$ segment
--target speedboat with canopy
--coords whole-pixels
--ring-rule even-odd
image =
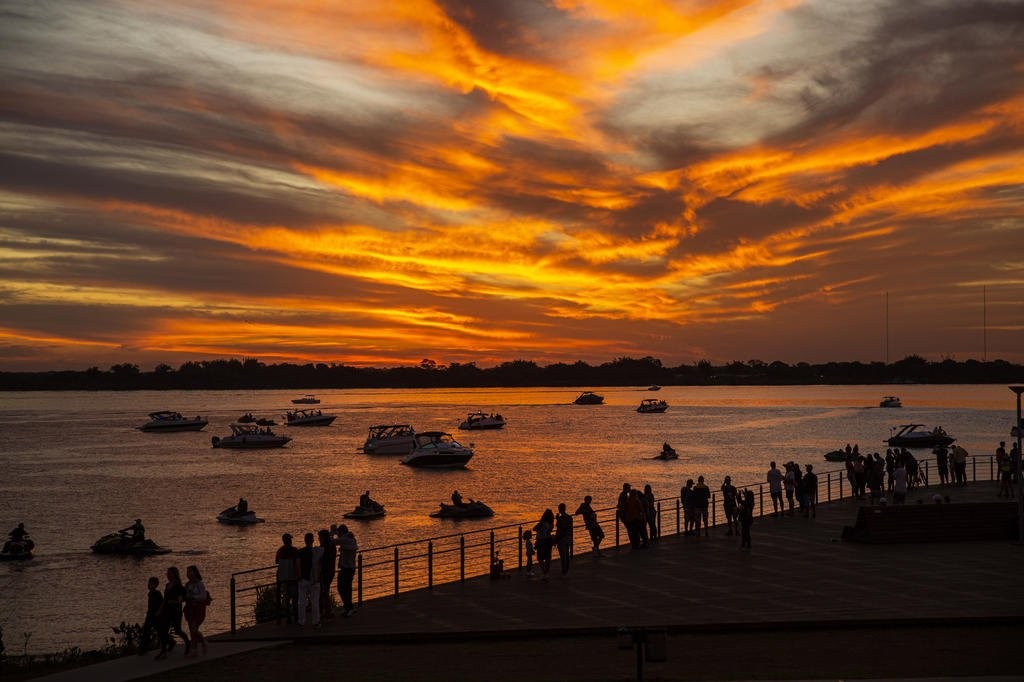
[[[448,433],[434,431],[415,434],[415,447],[409,454],[402,458],[401,463],[410,466],[428,468],[453,468],[464,467],[473,456],[473,450],[460,444]]]
[[[166,432],[199,431],[206,427],[209,421],[203,417],[197,416],[192,418],[184,417],[181,413],[172,411],[159,411],[148,414],[150,420],[137,428],[145,432]]]
[[[481,411],[469,413],[466,420],[460,423],[459,430],[477,430],[498,429],[502,428],[506,425],[506,421],[501,414],[488,414]]]
[[[415,445],[415,430],[409,424],[382,424],[369,427],[367,438],[362,448],[364,453],[369,454],[390,455],[409,454]]]
[[[232,434],[223,438],[215,436],[210,439],[214,448],[255,449],[277,448],[282,447],[292,440],[290,437],[276,434],[268,427],[260,427],[253,424],[230,424]]]

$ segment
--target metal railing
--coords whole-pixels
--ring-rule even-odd
[[[352,598],[361,607],[365,601],[391,596],[397,598],[404,592],[460,581],[490,573],[493,557],[500,557],[506,569],[522,569],[525,565],[523,530],[532,529],[535,520],[392,544],[358,551]],[[235,635],[237,628],[286,617],[279,605],[275,565],[232,573],[230,582],[231,633]],[[854,489],[844,468],[818,474],[818,504],[851,498]],[[656,526],[662,536],[680,535],[683,531],[683,515],[679,496],[656,499]],[[609,522],[614,528],[614,535],[605,539],[613,550],[628,545],[614,507],[595,510],[599,521],[607,531]],[[970,482],[978,481],[979,468],[984,480],[996,480],[997,475],[994,457],[969,457],[967,477]],[[772,513],[769,494],[766,510],[766,482],[735,486],[738,491],[751,490],[755,491],[755,516],[760,517]],[[938,482],[935,460],[919,460],[919,485],[928,486],[931,480]],[[714,491],[709,502],[709,521],[711,528],[724,523],[724,511],[720,513],[721,493]],[[574,523],[573,543],[587,548],[591,545],[588,531],[582,523]]]

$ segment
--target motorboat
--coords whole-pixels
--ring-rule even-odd
[[[896,447],[919,448],[931,448],[939,446],[948,446],[957,439],[950,436],[940,427],[936,427],[930,430],[924,430],[924,426],[920,424],[908,424],[899,427],[899,431],[890,436],[886,441],[889,446]]]
[[[269,427],[260,427],[254,424],[230,424],[232,435],[221,438],[215,436],[210,439],[214,448],[256,449],[275,448],[282,447],[292,440],[290,437],[273,433]]]
[[[394,455],[404,455],[410,453],[415,444],[415,430],[409,424],[383,424],[369,427],[367,438],[363,446],[363,452],[367,454]]]
[[[499,429],[505,426],[506,422],[502,415],[498,414],[487,414],[483,412],[474,412],[468,414],[466,420],[460,423],[459,430],[476,430]]]
[[[351,511],[342,515],[345,519],[365,520],[384,517],[386,512],[383,504],[375,503],[368,506],[358,505]]]
[[[235,423],[244,424],[255,424],[259,426],[273,426],[277,424],[274,420],[265,418],[257,418],[251,413],[246,413],[237,419]]]
[[[604,397],[596,393],[589,391],[584,391],[574,400],[574,404],[581,405],[593,405],[602,404],[604,401]]]
[[[898,408],[902,407],[901,399],[897,396],[886,396],[879,402],[879,407],[884,408]]]
[[[647,390],[650,391],[657,391],[661,390],[662,387],[659,385],[654,384],[654,385],[649,386]]]
[[[288,412],[285,416],[287,426],[329,426],[338,416],[329,414],[324,414],[321,410],[303,409],[298,409]]]
[[[152,540],[148,539],[137,540],[129,533],[118,531],[104,536],[98,540],[90,547],[94,553],[105,554],[114,554],[140,556],[157,555],[171,553],[171,549],[159,545]]]
[[[440,503],[439,510],[429,514],[434,518],[485,518],[494,516],[494,511],[487,505],[481,501],[471,499],[468,503],[460,505]]]
[[[415,434],[415,447],[409,454],[402,458],[401,463],[409,466],[429,468],[451,468],[464,467],[473,456],[473,450],[460,444],[448,433],[432,431]]]
[[[649,399],[643,399],[640,404],[635,410],[639,413],[664,413],[669,407],[668,403],[664,400],[648,398]]]
[[[29,560],[33,558],[33,550],[35,546],[34,542],[26,534],[19,540],[9,540],[4,543],[0,556],[0,561],[10,561]]]
[[[848,456],[846,450],[834,450],[829,452],[824,455],[824,460],[832,462],[845,462]]]
[[[208,420],[199,416],[190,418],[184,417],[181,413],[172,411],[159,411],[148,414],[150,420],[137,428],[145,432],[166,432],[199,431],[207,426]]]
[[[665,443],[660,453],[651,459],[664,460],[674,460],[678,459],[678,452],[667,443]]]
[[[216,519],[221,523],[232,525],[250,525],[260,523],[264,523],[265,519],[257,517],[255,512],[250,510],[240,511],[236,506],[232,506],[219,513]]]
[[[302,397],[290,400],[294,404],[320,404],[321,401],[313,394],[307,394]]]

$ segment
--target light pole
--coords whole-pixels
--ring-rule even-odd
[[[1022,455],[1024,455],[1021,450],[1022,436],[1024,436],[1024,424],[1021,420],[1022,415],[1021,402],[1021,396],[1024,391],[1024,386],[1020,385],[1012,385],[1008,388],[1016,394],[1016,439],[1017,451],[1016,474],[1018,489],[1017,493],[1018,503],[1018,542],[1024,544],[1024,488],[1022,482]]]

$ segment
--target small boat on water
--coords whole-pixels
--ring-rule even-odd
[[[313,394],[307,394],[302,397],[290,400],[294,404],[320,404],[321,401]]]
[[[482,412],[477,412],[469,413],[466,420],[460,423],[459,430],[478,430],[499,429],[505,426],[506,422],[502,415],[498,414],[489,414]]]
[[[640,404],[635,410],[639,413],[664,413],[669,407],[668,403],[664,400],[648,398],[649,399],[643,399]]]
[[[494,511],[487,505],[481,501],[471,499],[468,503],[460,505],[440,503],[439,510],[429,514],[433,518],[486,518],[494,516]]]
[[[415,430],[409,424],[383,424],[369,427],[367,438],[362,448],[364,453],[368,454],[391,455],[406,454],[410,453],[415,445]]]
[[[930,430],[923,430],[924,426],[920,424],[901,425],[898,432],[893,428],[894,433],[885,442],[890,446],[895,447],[918,448],[931,448],[939,446],[947,446],[953,443],[956,439],[950,436],[940,427],[936,427]]]
[[[355,507],[352,511],[342,514],[345,519],[367,520],[384,517],[386,512],[383,504],[373,504],[375,505],[365,506],[360,505]]]
[[[604,397],[596,393],[589,391],[585,391],[580,394],[577,397],[573,402],[578,405],[593,405],[602,404],[604,401]]]
[[[207,426],[208,420],[199,416],[191,418],[184,417],[181,413],[172,411],[159,411],[148,414],[150,420],[137,428],[145,432],[166,432],[199,431]]]
[[[273,433],[269,427],[262,428],[253,424],[230,424],[232,434],[223,438],[215,436],[211,438],[213,448],[256,449],[277,448],[282,447],[292,440],[290,437]]]
[[[840,449],[838,450],[834,450],[829,452],[824,455],[824,460],[832,462],[845,462],[847,458],[847,454],[845,450]]]
[[[647,391],[657,391],[661,390],[662,386],[654,384],[648,387]]]
[[[409,454],[402,458],[401,463],[410,466],[426,468],[455,468],[464,467],[473,456],[473,450],[460,444],[448,433],[432,431],[415,434],[415,447]]]
[[[886,396],[879,402],[879,407],[884,408],[898,408],[902,407],[901,399],[897,396]]]
[[[119,531],[104,536],[98,540],[90,548],[95,553],[140,556],[158,555],[170,553],[171,549],[161,546],[149,539],[136,540],[130,533]]]
[[[303,409],[296,409],[298,410],[289,411],[285,416],[287,426],[329,426],[338,416],[330,414],[324,414],[321,410]]]

